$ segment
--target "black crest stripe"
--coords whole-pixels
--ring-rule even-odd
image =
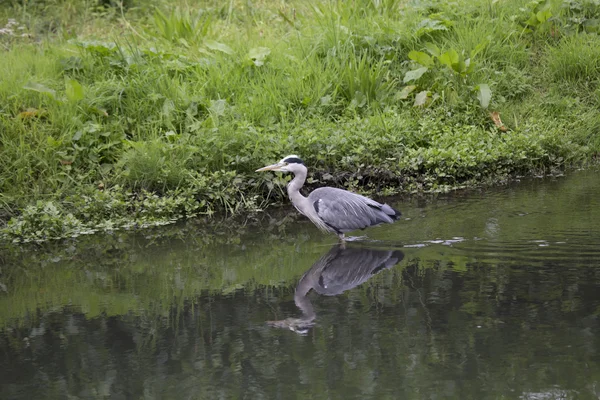
[[[302,160],[300,158],[292,157],[291,158],[287,158],[283,160],[288,163],[293,163],[304,164]]]

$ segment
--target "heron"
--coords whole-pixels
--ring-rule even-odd
[[[359,229],[363,229],[385,223],[392,223],[398,220],[401,215],[399,211],[386,204],[382,204],[367,197],[342,189],[330,187],[317,188],[306,197],[299,193],[305,182],[307,175],[307,168],[302,160],[296,155],[289,155],[278,162],[256,170],[256,172],[267,171],[280,171],[293,173],[294,177],[287,186],[288,195],[293,205],[299,212],[307,217],[322,231],[337,234],[342,243],[346,240],[345,233]]]

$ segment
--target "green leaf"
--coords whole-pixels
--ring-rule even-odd
[[[397,97],[399,98],[397,99],[403,100],[407,98],[409,94],[413,92],[416,88],[416,85],[407,85],[409,86],[405,86],[399,93]]]
[[[476,87],[478,90],[477,96],[481,105],[484,109],[488,107],[491,100],[492,94],[491,89],[490,89],[488,84],[480,84]]]
[[[163,103],[162,110],[162,114],[165,118],[169,118],[171,117],[171,113],[175,110],[175,105],[173,101],[169,99],[165,99]]]
[[[418,25],[415,33],[417,37],[423,36],[425,34],[430,33],[436,31],[444,31],[448,30],[447,25],[451,26],[452,22],[448,20],[439,21],[434,19],[427,18],[422,21]]]
[[[423,106],[427,101],[429,95],[429,91],[427,91],[426,90],[418,93],[415,97],[414,106]]]
[[[216,51],[218,51],[231,55],[235,52],[230,47],[225,44],[212,40],[208,39],[204,41],[204,45],[211,50]]]
[[[583,22],[583,26],[585,31],[591,33],[598,33],[600,26],[600,20],[596,18],[592,18]]]
[[[82,100],[84,97],[84,91],[82,86],[77,80],[71,79],[67,79],[65,82],[66,96],[70,101],[75,102]]]
[[[108,117],[108,114],[106,110],[104,109],[93,106],[90,106],[88,109],[93,112],[99,115],[104,117]]]
[[[87,50],[90,54],[98,56],[103,57],[107,56],[116,51],[116,47],[115,43],[105,43],[91,40],[93,41],[90,41],[75,42],[75,44]]]
[[[540,24],[535,13],[531,13],[530,17],[525,23],[526,25],[531,26],[536,26]]]
[[[422,67],[415,70],[408,71],[405,76],[403,80],[404,84],[411,81],[418,80],[424,73],[428,71],[428,67]]]
[[[539,22],[542,23],[546,22],[552,15],[552,12],[549,10],[541,10],[543,11],[539,11],[536,13],[536,17]]]
[[[34,91],[36,92],[45,94],[54,99],[55,97],[55,91],[39,83],[33,82],[29,81],[31,82],[29,82],[23,86],[23,89]]]
[[[466,73],[469,74],[473,73],[473,72],[475,69],[475,63],[470,60],[472,59],[468,58],[469,59],[465,60],[465,63],[467,67]]]
[[[177,41],[184,46],[184,47],[189,48],[190,46],[186,39],[184,38],[178,38]]]
[[[417,51],[410,51],[408,55],[409,58],[414,61],[421,65],[428,67],[428,66],[432,65],[433,61],[431,57],[427,54],[423,52]]]
[[[465,61],[462,57],[460,57],[458,62],[452,65],[454,71],[460,74],[464,74],[465,73],[467,69],[467,65]]]
[[[57,148],[61,146],[62,142],[62,141],[52,138],[54,137],[48,136],[47,138],[47,142],[50,147],[53,148]]]
[[[485,39],[477,45],[476,46],[470,53],[470,57],[473,58],[487,47],[489,43],[489,39]]]
[[[64,71],[77,71],[82,70],[82,59],[79,57],[72,56],[67,58],[62,58],[59,60],[61,65],[62,65]]]
[[[256,47],[258,48],[253,48],[249,50],[249,57],[252,59],[263,59],[270,55],[271,50],[269,48],[263,47]]]
[[[256,66],[262,66],[267,57],[270,55],[271,51],[269,48],[265,47],[256,47],[258,48],[253,48],[249,50],[249,58],[253,61]]]
[[[209,111],[213,114],[217,116],[223,116],[225,112],[226,102],[226,100],[222,99],[218,99],[220,100],[211,100],[211,106],[209,107]]]
[[[459,61],[459,56],[455,49],[450,49],[450,50],[440,55],[438,58],[441,63],[446,65],[451,68],[453,68],[453,64],[457,64]]]
[[[354,97],[351,102],[351,107],[357,108],[356,107],[360,108],[364,107],[367,103],[367,97],[360,91],[355,91],[354,96]]]
[[[466,61],[465,59],[466,71],[464,71],[468,74],[470,74],[474,71],[475,65],[475,63],[470,60],[472,59],[467,59]]]
[[[441,53],[439,47],[432,43],[425,43],[425,45],[424,45],[426,49],[432,56],[439,57]]]

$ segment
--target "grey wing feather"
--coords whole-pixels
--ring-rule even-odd
[[[396,210],[386,204],[382,204],[366,197],[341,189],[325,187],[314,190],[308,197],[315,209],[319,217],[331,228],[338,232],[346,232],[358,229],[362,229],[383,223],[391,223],[398,219],[400,213]]]
[[[345,248],[335,247],[330,250],[329,254],[314,264],[311,270],[315,268],[315,281],[312,286],[319,294],[328,295],[336,295],[353,288],[363,283],[377,273],[384,269],[390,268],[398,263],[404,258],[404,254],[400,251],[394,251],[373,249],[357,248]]]

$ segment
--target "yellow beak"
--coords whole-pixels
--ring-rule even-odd
[[[283,166],[279,163],[275,164],[274,164],[267,166],[261,168],[256,170],[255,172],[272,171],[277,171]]]

